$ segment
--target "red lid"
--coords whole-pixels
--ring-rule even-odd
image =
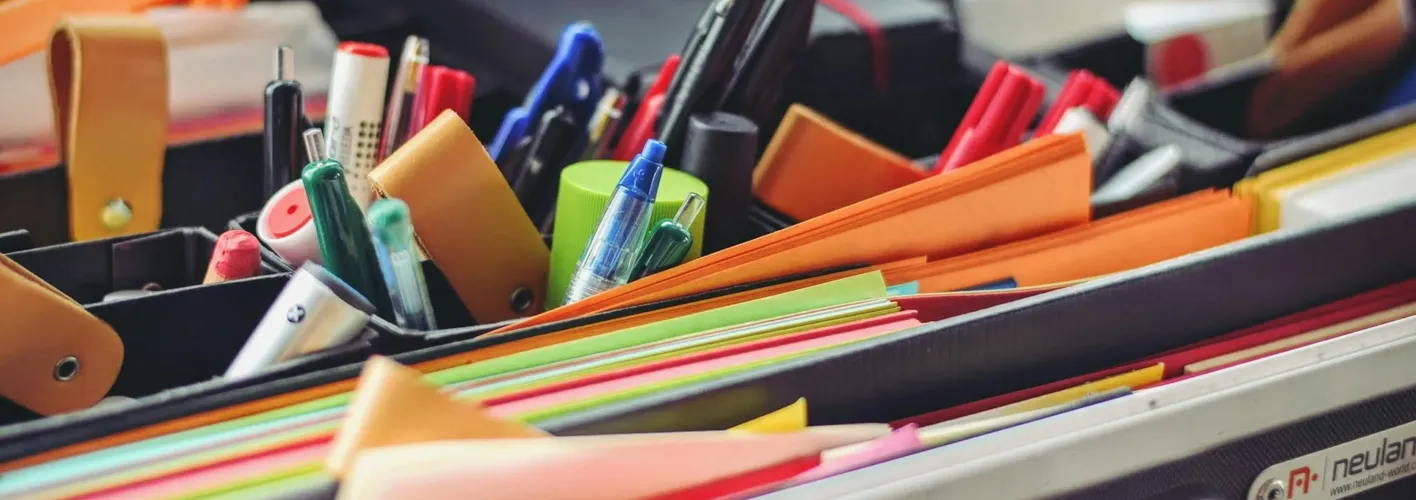
[[[338,51],[360,56],[387,59],[389,56],[387,49],[380,45],[368,43],[348,41],[349,42],[342,42],[338,47]]]
[[[256,237],[245,231],[239,230],[230,230],[220,236],[213,251],[213,256],[209,265],[221,276],[227,279],[238,279],[253,276],[259,272],[260,262],[260,245]]]
[[[297,188],[287,191],[278,199],[273,201],[274,205],[265,223],[269,233],[278,238],[283,238],[293,234],[313,219],[304,187],[299,185]]]

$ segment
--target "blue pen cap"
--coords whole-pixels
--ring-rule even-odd
[[[635,157],[620,179],[618,186],[639,199],[652,201],[658,191],[658,185],[664,168],[662,162],[666,152],[666,146],[660,141],[650,138],[645,144],[640,154]]]

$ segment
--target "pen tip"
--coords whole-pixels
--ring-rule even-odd
[[[644,148],[640,154],[644,159],[654,163],[662,163],[666,152],[666,146],[661,142],[654,139],[650,139],[645,144]]]

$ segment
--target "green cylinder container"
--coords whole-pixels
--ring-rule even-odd
[[[621,161],[586,161],[567,166],[561,174],[552,238],[551,255],[546,302],[547,309],[561,305],[569,282],[579,258],[605,210],[615,187],[629,162]],[[690,192],[698,193],[711,204],[706,185],[697,178],[677,170],[665,169],[660,180],[651,222],[674,217]],[[699,216],[690,227],[694,242],[684,262],[700,256],[705,216]]]

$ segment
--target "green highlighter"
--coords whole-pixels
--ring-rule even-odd
[[[306,165],[301,175],[317,235],[324,267],[370,300],[382,318],[394,318],[392,305],[380,269],[376,252],[362,212],[352,197],[345,179],[344,169],[336,160],[319,158]]]
[[[631,282],[638,279],[676,266],[683,262],[693,244],[693,238],[690,228],[705,204],[704,197],[691,191],[672,219],[662,219],[648,231],[648,235],[638,253],[629,278]]]

